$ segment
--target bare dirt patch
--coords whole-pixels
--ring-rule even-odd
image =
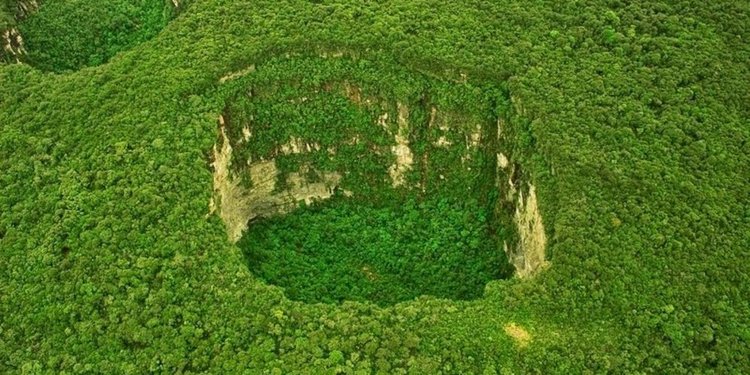
[[[528,346],[532,340],[532,337],[529,332],[522,327],[513,322],[504,325],[504,332],[513,339],[519,348],[524,348]]]

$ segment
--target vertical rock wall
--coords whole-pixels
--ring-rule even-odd
[[[0,44],[2,48],[0,50],[0,60],[8,62],[12,62],[19,63],[26,52],[23,38],[14,23],[23,19],[40,8],[37,0],[20,0],[15,3],[14,9],[8,9],[5,11],[13,13],[4,15],[12,18],[11,23],[3,25],[2,18],[2,13],[3,9],[0,9]]]
[[[538,207],[535,187],[529,183],[527,193],[519,192],[516,205],[516,209],[514,217],[518,236],[518,242],[514,250],[509,252],[508,256],[509,260],[515,267],[517,276],[525,278],[530,276],[547,265],[545,254],[547,240],[544,228],[542,217]]]

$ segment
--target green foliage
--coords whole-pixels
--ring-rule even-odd
[[[166,24],[172,16],[171,1],[143,0],[89,1],[85,0],[60,0],[44,2],[38,11],[33,13],[19,25],[20,31],[24,38],[28,54],[24,59],[32,65],[42,70],[59,72],[99,65],[107,61],[120,51],[126,50],[155,36]]]
[[[73,2],[49,1],[24,25],[30,60],[45,53],[57,60],[34,65],[47,70],[73,69],[89,64],[91,54],[68,53],[76,44],[105,62],[118,45],[131,48],[98,67],[53,76],[21,64],[0,65],[0,372],[7,373],[621,373],[750,373],[750,266],[749,262],[750,131],[749,2],[652,1],[648,2],[472,1],[254,1],[198,0],[147,43],[136,26],[164,25],[162,3],[78,1],[87,13],[56,13]],[[502,113],[505,146],[525,180],[535,183],[549,243],[550,267],[532,280],[499,280],[488,283],[483,298],[467,302],[421,298],[382,308],[367,302],[312,304],[293,301],[249,272],[240,249],[227,243],[221,220],[207,214],[211,194],[210,151],[217,138],[217,118],[227,106],[227,95],[248,82],[218,83],[225,74],[277,59],[300,61],[323,52],[344,52],[346,58],[381,75],[383,95],[418,103],[425,76],[440,82],[463,83],[505,93],[465,112],[474,121]],[[80,43],[92,39],[79,30],[122,30],[107,22],[124,13],[128,30],[113,33],[110,45]],[[508,321],[528,329],[533,341],[521,349],[503,332]],[[60,41],[49,49],[35,47],[35,38]],[[334,58],[320,69],[333,70]],[[392,71],[408,75],[395,80]]]
[[[15,19],[11,3],[6,1],[2,1],[4,2],[0,2],[0,30],[6,30],[11,26],[15,24]]]
[[[503,232],[493,233],[489,225],[488,213],[475,201],[430,200],[419,202],[409,200],[403,204],[381,207],[356,202],[340,197],[327,202],[305,207],[285,216],[255,221],[238,244],[245,254],[251,271],[268,282],[285,288],[286,295],[293,299],[309,302],[373,301],[379,304],[389,304],[412,299],[424,294],[445,298],[470,299],[480,297],[487,281],[507,276],[509,266],[502,249]]]

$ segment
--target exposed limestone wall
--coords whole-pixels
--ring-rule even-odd
[[[445,121],[437,121],[437,108],[433,106],[430,110],[429,120],[428,125],[429,128],[437,127],[440,133],[437,139],[433,144],[437,147],[448,148],[452,145],[452,142],[448,139],[446,135],[450,130],[449,124]]]
[[[519,238],[518,242],[514,250],[509,252],[509,260],[515,267],[517,276],[524,278],[531,276],[539,270],[547,266],[545,253],[547,241],[542,218],[538,207],[535,187],[529,183],[528,193],[524,196],[523,192],[519,192],[516,205],[514,220]]]
[[[223,116],[219,116],[220,140],[213,148],[214,197],[210,205],[211,214],[216,210],[227,228],[228,239],[232,242],[238,241],[247,228],[248,222],[258,217],[265,217],[287,213],[297,207],[300,202],[310,203],[317,199],[326,199],[332,196],[334,188],[338,185],[341,177],[338,173],[318,173],[319,182],[310,182],[306,177],[310,171],[307,167],[303,167],[297,172],[290,173],[286,180],[288,188],[281,190],[276,189],[278,170],[274,159],[247,163],[247,169],[251,182],[250,187],[242,186],[239,177],[234,175],[231,170],[232,160],[232,148],[226,133],[226,124]]]
[[[38,10],[39,8],[39,1],[35,0],[17,0],[16,19],[22,19],[26,17],[30,14]]]
[[[496,183],[505,201],[513,206],[513,223],[516,228],[517,240],[516,244],[504,244],[504,249],[509,261],[514,267],[519,278],[527,278],[532,276],[549,265],[546,259],[546,252],[547,240],[542,215],[539,209],[535,186],[529,181],[523,181],[522,172],[520,166],[512,160],[512,155],[507,154],[508,148],[500,146],[496,155],[497,170]],[[498,145],[507,145],[512,130],[507,128],[506,118],[498,117],[497,122],[496,133]],[[525,115],[525,110],[521,102],[515,97],[511,97],[512,108],[517,114]]]
[[[226,134],[225,122],[223,116],[219,116],[220,132],[221,142],[214,145],[213,154],[213,175],[214,197],[210,205],[212,211],[216,210],[218,205],[218,211],[219,215],[225,224],[230,241],[235,242],[240,238],[242,231],[246,228],[247,219],[250,209],[250,199],[245,191],[240,186],[239,182],[231,176],[230,171],[232,152],[232,148]]]
[[[409,114],[408,107],[399,102],[397,105],[398,109],[398,129],[395,135],[395,144],[391,149],[396,158],[394,163],[389,169],[389,173],[391,177],[393,188],[405,185],[405,176],[407,172],[411,170],[413,162],[413,155],[409,145],[408,134],[409,136],[409,122],[408,124]]]
[[[24,43],[22,37],[16,28],[12,28],[2,32],[2,53],[6,60],[14,61],[18,63],[21,57],[27,53],[24,47]]]

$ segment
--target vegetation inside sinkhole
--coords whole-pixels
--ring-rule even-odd
[[[265,176],[251,176],[254,165],[271,161],[278,169],[273,192],[284,195],[291,187],[287,177],[300,174],[311,183],[321,180],[322,173],[335,173],[341,177],[336,198],[281,215],[272,215],[262,197],[256,197],[256,217],[238,245],[245,255],[249,269],[263,281],[283,287],[288,298],[306,302],[371,301],[383,306],[425,295],[460,300],[480,298],[488,281],[508,277],[512,273],[503,245],[516,245],[503,226],[511,222],[507,207],[498,206],[498,182],[509,177],[498,177],[497,156],[500,139],[497,134],[497,114],[508,111],[508,99],[501,85],[450,82],[433,76],[389,65],[385,59],[301,56],[293,58],[276,58],[252,68],[252,73],[241,76],[223,87],[227,100],[222,117],[232,150],[232,173],[250,195]],[[394,137],[401,131],[409,143],[410,165],[403,170],[402,186],[394,189]],[[344,197],[343,190],[354,197]]]
[[[493,226],[491,213],[474,198],[418,200],[413,198],[394,204],[379,205],[365,202],[354,202],[341,195],[328,201],[312,204],[282,216],[254,220],[238,245],[245,255],[249,269],[267,282],[283,287],[286,295],[292,299],[312,303],[316,302],[337,303],[345,300],[374,302],[383,305],[409,300],[422,295],[462,300],[480,298],[488,281],[509,276],[511,272],[502,244],[507,235],[503,228]]]

